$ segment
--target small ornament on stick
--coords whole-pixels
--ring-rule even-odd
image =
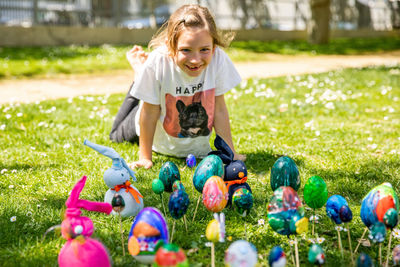
[[[185,190],[182,183],[179,181],[175,181],[174,186],[173,186],[175,190],[174,191],[170,196],[168,206],[170,215],[174,220],[173,225],[175,225],[176,220],[177,220],[185,216],[186,213],[190,202],[188,195]],[[171,234],[171,238],[170,242],[172,242],[174,233],[174,231],[173,230]],[[185,224],[186,232],[187,230],[186,219],[185,221],[184,219]],[[175,229],[175,227],[172,228]]]
[[[326,204],[328,197],[328,192],[326,184],[322,178],[318,176],[311,176],[307,181],[304,187],[304,191],[303,191],[305,203],[314,210],[314,219],[316,216],[316,209],[318,209],[322,207]],[[315,220],[313,220],[312,227],[312,235],[314,235],[314,230]]]
[[[164,213],[165,216],[166,214],[166,212],[164,203],[162,194],[164,191],[164,183],[159,179],[153,179],[152,184],[152,191],[156,194],[160,195],[162,205]]]
[[[211,243],[211,267],[215,267],[215,247],[214,243],[219,242],[224,242],[225,240],[225,217],[223,212],[219,215],[216,213],[214,213],[214,219],[210,221],[206,229],[206,237]]]
[[[313,244],[310,248],[308,254],[308,261],[313,264],[315,265],[322,266],[325,262],[325,255],[323,250],[320,245],[316,244]]]
[[[257,251],[254,245],[244,240],[237,240],[230,245],[227,250],[225,254],[225,267],[252,267],[256,266],[257,262]]]
[[[275,190],[268,204],[268,220],[270,225],[273,230],[282,235],[286,235],[289,237],[292,233],[294,235],[303,233],[308,230],[308,219],[304,215],[304,209],[296,191],[292,187],[288,186],[282,186]],[[295,264],[297,267],[300,265],[299,258],[297,240],[296,236],[294,237],[296,261]]]
[[[113,198],[111,204],[113,208],[113,210],[119,214],[120,230],[121,239],[123,254],[124,257],[125,255],[125,247],[123,233],[123,229],[121,212],[123,211],[125,207],[125,203],[123,198],[117,193],[116,193]]]
[[[222,160],[218,156],[214,155],[209,155],[200,162],[197,167],[194,173],[193,178],[193,184],[195,188],[199,193],[203,194],[203,188],[206,182],[210,177],[215,176],[223,177],[224,169]],[[192,221],[196,220],[195,219],[199,203],[200,203],[201,196],[199,196],[194,213]]]
[[[272,267],[285,267],[287,262],[285,253],[284,253],[283,249],[279,246],[276,246],[271,249],[271,250],[268,257],[269,266]]]

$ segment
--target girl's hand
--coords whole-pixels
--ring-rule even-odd
[[[126,53],[126,57],[131,66],[135,73],[139,72],[141,68],[143,63],[147,60],[148,54],[149,53],[145,52],[141,46],[135,45],[133,48]]]
[[[240,154],[235,153],[234,156],[234,160],[240,160],[244,162],[246,159],[246,155]]]
[[[148,169],[152,167],[153,166],[153,162],[151,160],[147,159],[140,159],[140,160],[133,162],[129,164],[129,167],[132,169],[143,167],[146,169]]]

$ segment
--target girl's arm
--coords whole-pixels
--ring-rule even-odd
[[[216,96],[215,101],[215,110],[214,127],[216,134],[218,134],[229,146],[234,153],[234,160],[240,160],[244,161],[247,157],[245,155],[237,154],[235,150],[233,145],[231,132],[229,118],[228,110],[227,109],[224,98],[224,95],[219,95],[221,96]]]
[[[154,135],[156,127],[157,120],[159,119],[160,113],[160,105],[155,105],[144,102],[141,112],[139,122],[140,127],[139,146],[139,160],[131,164],[132,168],[140,167],[144,167],[147,169],[151,168],[153,164],[152,159],[152,147]]]

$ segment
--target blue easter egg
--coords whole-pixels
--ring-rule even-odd
[[[190,203],[190,201],[187,193],[183,190],[175,190],[170,196],[168,206],[171,217],[175,219],[179,219],[184,216],[187,210]]]
[[[188,167],[193,168],[195,165],[196,167],[196,159],[194,155],[193,154],[189,154],[186,159],[186,163]]]
[[[274,267],[282,267],[286,266],[286,256],[283,250],[280,246],[276,246],[272,248],[269,254],[268,259],[269,266]]]
[[[222,160],[218,156],[214,155],[209,155],[200,162],[197,167],[194,173],[193,178],[193,183],[195,187],[198,192],[202,193],[205,182],[211,177],[214,176],[218,176],[222,178],[224,174],[224,169]]]
[[[348,208],[348,204],[345,198],[339,195],[333,195],[327,200],[326,207],[327,216],[337,224],[341,224],[343,222],[342,218],[347,218],[346,215],[341,214],[344,212],[348,213],[349,209],[345,208],[343,208],[343,206],[347,206]]]

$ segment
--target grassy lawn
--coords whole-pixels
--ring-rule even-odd
[[[260,266],[268,266],[268,253],[273,246],[281,244],[287,255],[291,267],[290,250],[287,238],[274,233],[267,223],[267,204],[273,192],[270,188],[270,169],[279,155],[289,155],[296,163],[300,172],[302,184],[298,192],[302,199],[305,181],[314,174],[322,177],[327,183],[329,195],[340,194],[348,200],[354,216],[350,226],[354,248],[364,229],[359,215],[361,200],[371,188],[384,182],[390,182],[397,192],[399,187],[400,165],[400,73],[399,66],[383,68],[351,69],[314,75],[294,76],[246,81],[225,96],[230,113],[234,142],[238,151],[247,154],[248,181],[253,190],[254,206],[249,215],[245,218],[248,238],[258,249]],[[2,266],[56,266],[58,253],[65,242],[58,232],[52,232],[43,239],[43,235],[49,227],[61,223],[65,200],[76,181],[84,175],[89,177],[81,196],[85,200],[102,201],[107,188],[102,178],[103,172],[111,166],[111,160],[83,145],[85,137],[93,142],[112,147],[129,162],[138,159],[138,146],[129,144],[113,144],[108,139],[108,133],[117,110],[123,99],[123,94],[108,96],[91,96],[21,105],[2,105],[0,111],[0,145],[2,149],[0,156],[0,262]],[[206,247],[205,228],[213,215],[200,205],[195,222],[189,224],[189,234],[185,232],[183,221],[176,222],[174,241],[186,251],[189,261],[195,266],[206,266],[210,260],[210,248]],[[151,181],[158,176],[161,165],[168,160],[175,162],[180,170],[182,179],[191,201],[188,212],[188,219],[192,217],[199,194],[192,191],[193,186],[191,178],[193,171],[185,167],[185,160],[155,154],[155,166],[150,170],[139,169],[136,173],[138,181],[135,185],[144,196],[145,205],[161,208],[160,198],[151,191]],[[137,262],[129,255],[122,257],[118,218],[90,212],[82,212],[93,220],[96,229],[93,237],[99,239],[107,246],[115,266],[138,266]],[[345,255],[341,258],[334,224],[328,219],[324,208],[317,211],[321,221],[316,225],[316,232],[326,240],[321,244],[326,253],[326,266],[346,266],[351,264],[346,232],[341,232]],[[216,245],[217,266],[222,266],[225,249],[235,240],[244,239],[244,221],[233,209],[226,209],[226,231],[229,241]],[[311,266],[307,261],[307,256],[311,231],[299,238],[301,266]],[[373,243],[371,247],[361,246],[359,251],[367,253],[376,260],[378,246]],[[132,223],[132,217],[122,220],[126,238]],[[167,218],[170,229],[174,220],[168,214]],[[383,247],[383,254],[386,258],[387,237]],[[312,216],[312,210],[306,209],[306,217]],[[394,239],[393,246],[399,243],[399,239]]]
[[[53,76],[59,74],[92,73],[113,70],[130,69],[129,65],[125,57],[125,52],[129,50],[132,46],[116,46],[105,45],[98,47],[77,46],[59,47],[29,48],[0,48],[0,79],[19,77]],[[268,53],[276,53],[288,55],[296,55],[300,54],[313,55],[339,54],[343,55],[372,53],[395,50],[400,48],[400,37],[394,38],[349,39],[333,39],[330,44],[324,45],[311,45],[304,41],[273,41],[269,42],[249,41],[233,42],[231,46],[227,51],[232,60],[236,62],[269,60]]]

